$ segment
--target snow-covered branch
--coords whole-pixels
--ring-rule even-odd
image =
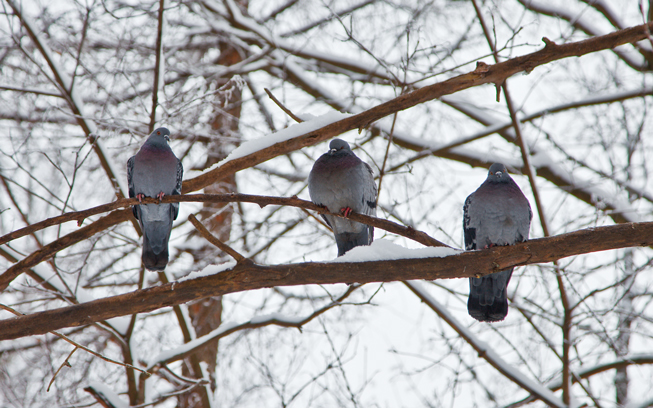
[[[511,246],[495,247],[480,251],[459,252],[448,248],[430,248],[409,250],[379,239],[368,247],[358,247],[336,261],[328,263],[305,263],[263,266],[248,262],[243,262],[216,274],[144,289],[121,295],[101,299],[64,308],[41,312],[13,319],[0,321],[0,340],[44,333],[65,327],[79,326],[128,314],[149,312],[163,307],[179,304],[208,297],[275,286],[318,284],[384,282],[423,279],[427,280],[478,277],[515,266],[549,262],[571,256],[612,249],[653,244],[653,223],[634,223],[587,229],[551,237],[532,240]]]
[[[485,359],[490,364],[505,376],[518,385],[546,403],[547,405],[555,407],[563,408],[567,406],[547,388],[530,379],[513,366],[508,363],[490,347],[482,341],[471,331],[467,327],[463,325],[442,305],[434,298],[417,282],[404,282],[405,285],[454,329],[467,343],[471,345],[481,358]]]

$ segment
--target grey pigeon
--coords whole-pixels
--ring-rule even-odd
[[[494,246],[503,246],[525,241],[528,239],[532,213],[529,202],[502,163],[495,163],[490,167],[487,179],[475,192],[468,196],[465,202],[463,225],[466,250],[482,249]],[[512,268],[478,278],[470,278],[470,294],[468,300],[468,314],[479,321],[495,322],[503,320],[508,314],[507,289],[513,270]]]
[[[376,203],[377,189],[370,166],[361,160],[352,152],[348,143],[340,139],[334,139],[330,142],[329,151],[316,160],[308,179],[308,188],[311,199],[315,204],[325,206],[331,213],[341,213],[346,216],[353,212],[372,216],[376,216]],[[331,215],[322,215],[325,221],[333,230],[338,249],[338,257],[356,246],[369,245],[373,240],[373,227]]]
[[[170,133],[167,128],[158,128],[151,134],[135,156],[131,157],[128,161],[128,175],[129,197],[136,197],[140,201],[145,197],[155,197],[160,199],[165,195],[179,195],[181,191],[183,172],[183,167],[181,162],[174,154],[169,145]],[[133,213],[140,224],[143,234],[142,262],[146,268],[153,271],[163,271],[168,263],[168,244],[171,232],[173,220],[177,218],[180,203],[171,203],[167,204],[144,204],[132,206]]]

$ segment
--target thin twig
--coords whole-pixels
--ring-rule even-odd
[[[51,386],[55,380],[56,377],[61,370],[64,366],[71,367],[69,360],[70,358],[73,354],[78,348],[79,347],[74,347],[73,349],[59,367],[53,376],[45,392],[49,392]]]
[[[188,220],[190,221],[200,234],[204,238],[211,243],[234,258],[239,263],[247,259],[245,257],[229,246],[221,241],[207,230],[195,216],[193,213],[188,216]]]
[[[358,289],[361,285],[354,284],[349,286],[343,294],[334,300],[301,319],[295,317],[285,318],[276,315],[267,319],[255,319],[236,325],[223,325],[199,338],[195,341],[192,348],[180,350],[178,353],[165,353],[165,359],[151,363],[148,372],[154,372],[159,366],[169,364],[194,354],[197,350],[202,348],[208,343],[225,337],[236,332],[273,325],[288,328],[296,328],[301,332],[303,327],[309,322],[333,308],[345,305],[343,301],[351,295],[354,291]]]
[[[70,109],[75,117],[78,124],[83,130],[89,143],[96,153],[102,167],[118,198],[121,198],[125,196],[118,181],[113,165],[110,160],[98,138],[97,129],[94,123],[87,119],[83,111],[83,105],[74,92],[69,92],[72,81],[61,68],[54,59],[52,52],[46,43],[39,35],[40,30],[37,29],[29,18],[24,13],[24,8],[21,3],[14,0],[7,0],[15,15],[20,19],[21,23],[49,66],[56,82],[55,84],[60,90]]]
[[[48,332],[66,341],[71,344],[77,348],[80,348],[97,357],[110,363],[116,364],[122,366],[131,368],[143,373],[149,376],[150,374],[140,368],[111,359],[80,344],[72,340],[66,336],[62,334],[55,331],[50,331]],[[10,307],[0,303],[0,308],[10,312],[18,316],[27,316],[22,313],[17,311]]]
[[[287,114],[293,119],[297,122],[301,123],[305,121],[298,117],[294,114],[279,101],[272,93],[268,88],[264,88],[265,91],[272,100]]]
[[[159,0],[158,25],[155,52],[156,50],[154,73],[154,79],[152,101],[152,108],[150,117],[149,132],[150,133],[154,130],[154,126],[156,122],[156,109],[159,103],[158,98],[163,83],[162,79],[164,74],[161,69],[162,65],[163,55],[162,39],[163,33],[164,18],[163,20],[165,0]]]
[[[417,282],[412,282],[404,281],[403,283],[418,297],[464,339],[472,347],[477,351],[480,357],[484,359],[507,378],[532,394],[536,396],[550,406],[562,408],[569,406],[557,397],[552,392],[520,373],[517,369],[501,359],[500,355],[497,353],[484,342],[477,338],[464,326],[442,305],[434,298]]]

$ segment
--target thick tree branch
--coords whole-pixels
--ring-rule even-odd
[[[618,223],[624,223],[640,221],[622,211],[623,207],[617,203],[613,203],[610,198],[596,195],[596,191],[587,187],[589,183],[575,179],[554,163],[546,160],[540,160],[537,165],[537,174],[582,201],[592,206],[599,200],[610,217]],[[456,149],[451,144],[435,146],[432,142],[423,141],[399,130],[394,131],[393,143],[401,147],[419,152],[412,160],[418,159],[432,154],[436,156],[478,167],[486,168],[493,162],[488,160],[487,155],[479,155],[468,150]],[[515,142],[515,136],[512,130],[512,121],[505,123],[492,117],[484,110],[478,109],[463,99],[445,96],[439,100],[489,128],[489,133],[498,133],[511,143]],[[323,89],[314,86],[310,79],[298,72],[299,67],[285,60],[284,73],[288,74],[293,82],[300,84],[303,90],[316,98],[324,100],[338,110],[360,112],[356,105],[352,107],[339,102],[336,95],[330,94]],[[372,132],[374,136],[381,132],[389,132],[389,127],[380,122],[372,126]],[[547,153],[546,149],[538,149],[535,144],[531,149],[531,153],[535,156],[546,157]],[[477,139],[473,137],[466,140],[460,140],[454,144],[462,144]],[[590,100],[590,104],[599,103],[607,103],[599,100]]]
[[[240,263],[233,268],[214,275],[162,285],[76,305],[0,321],[0,340],[39,334],[66,327],[74,327],[128,314],[149,312],[161,308],[213,296],[270,287],[315,284],[386,282],[403,280],[465,278],[485,275],[515,266],[549,262],[571,256],[606,250],[635,246],[647,246],[653,244],[653,222],[616,225],[587,229],[504,247],[495,247],[480,251],[471,251],[441,258],[427,258],[347,263],[302,263],[286,265],[264,266],[251,263]]]
[[[22,273],[43,261],[48,259],[61,250],[66,248],[92,236],[113,226],[130,219],[131,215],[131,210],[121,210],[112,213],[86,226],[44,246],[7,269],[0,277],[0,292],[7,288],[10,282]]]
[[[606,35],[568,44],[558,45],[548,40],[545,41],[546,45],[542,50],[493,65],[483,64],[473,71],[405,94],[368,110],[333,123],[301,136],[262,149],[244,157],[232,160],[201,175],[184,182],[183,189],[185,193],[196,191],[229,175],[284,154],[315,144],[354,129],[361,129],[382,118],[394,113],[443,96],[484,84],[502,84],[508,77],[521,72],[529,72],[539,66],[561,59],[576,56],[580,56],[634,42],[647,38],[647,29],[653,29],[653,22],[648,25],[642,25],[611,33]]]
[[[130,210],[121,210],[110,214],[91,224],[50,243],[7,269],[0,277],[0,292],[4,290],[13,280],[23,272],[43,261],[48,259],[61,250],[90,237],[110,227],[130,219]],[[342,214],[331,214],[326,209],[311,202],[294,197],[289,198],[238,194],[224,194],[169,195],[164,197],[161,202],[165,203],[180,202],[212,202],[216,203],[233,202],[244,202],[255,203],[262,207],[268,205],[281,205],[290,206],[312,210],[322,214],[328,214],[342,217]],[[70,221],[76,221],[80,223],[87,217],[115,209],[127,207],[140,203],[136,198],[123,199],[86,210],[63,214],[17,230],[0,238],[0,245],[47,227]],[[349,215],[349,219],[379,228],[408,238],[427,246],[448,246],[423,232],[387,220],[354,213]],[[158,199],[146,197],[142,203],[159,203]]]

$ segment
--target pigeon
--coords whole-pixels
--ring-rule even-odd
[[[144,197],[155,197],[160,200],[166,195],[179,195],[181,191],[183,171],[182,163],[174,154],[169,145],[170,133],[168,129],[161,127],[153,131],[136,155],[130,158],[127,165],[128,175],[129,198],[137,197],[140,203]],[[173,221],[178,217],[179,203],[169,203],[167,204],[144,204],[132,206],[134,217],[139,221],[143,234],[142,262],[147,269],[153,271],[163,271],[168,263],[168,245]]]
[[[490,167],[487,179],[476,191],[467,197],[464,206],[463,230],[466,250],[482,249],[494,246],[505,246],[528,240],[532,212],[529,202],[502,163],[495,163]],[[475,320],[490,322],[503,321],[508,314],[507,289],[513,270],[511,268],[479,278],[470,278],[470,294],[468,300],[468,312]]]
[[[352,151],[348,143],[336,138],[330,142],[329,151],[317,159],[309,175],[308,182],[309,194],[313,203],[326,207],[331,213],[340,213],[347,217],[353,212],[372,216],[376,216],[376,202],[377,190],[371,167],[356,156]],[[373,227],[331,215],[322,215],[327,224],[333,229],[338,250],[339,257],[354,247],[371,244],[373,240]]]

